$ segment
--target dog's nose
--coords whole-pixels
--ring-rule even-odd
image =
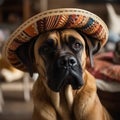
[[[64,56],[60,57],[60,59],[58,61],[58,65],[61,67],[67,68],[68,67],[74,67],[77,63],[77,61],[75,57],[73,56]]]

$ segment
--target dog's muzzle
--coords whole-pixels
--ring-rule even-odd
[[[67,85],[70,84],[71,84],[72,88],[75,89],[79,89],[83,84],[82,73],[82,69],[77,59],[72,55],[68,54],[69,55],[63,55],[58,58],[53,66],[53,69],[50,75],[47,76],[49,76],[48,85],[52,90],[58,92]]]

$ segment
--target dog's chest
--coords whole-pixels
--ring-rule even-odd
[[[56,111],[58,115],[58,118],[60,118],[60,120],[71,120],[71,116],[70,118],[71,114],[71,111],[68,106],[66,100],[62,99],[61,100],[60,104],[58,108],[56,108]]]
[[[73,99],[70,94],[69,95],[67,91],[67,93],[63,92],[61,94],[60,92],[59,105],[58,107],[54,106],[57,108],[55,108],[58,115],[58,118],[61,120],[74,120],[73,115],[74,117],[72,109],[73,105],[73,103],[72,99]]]

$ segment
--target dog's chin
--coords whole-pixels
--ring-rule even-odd
[[[52,81],[50,81],[52,80],[48,81],[48,84],[49,88],[55,92],[59,92],[65,89],[67,87],[65,86],[71,85],[73,90],[75,90],[80,89],[83,85],[84,83],[82,77],[82,73],[78,72],[80,73],[77,73],[73,70],[69,70],[71,71],[64,71],[64,76],[61,77],[64,79],[59,79],[58,77],[58,82],[56,78],[55,80],[53,77]]]

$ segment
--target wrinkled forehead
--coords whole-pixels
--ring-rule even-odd
[[[45,33],[40,35],[37,41],[37,44],[41,44],[48,41],[52,41],[55,43],[53,44],[58,44],[58,45],[65,42],[66,41],[70,42],[69,41],[69,37],[74,37],[75,39],[81,41],[84,45],[85,43],[83,38],[76,30],[72,29],[67,29],[63,30],[56,30]]]

